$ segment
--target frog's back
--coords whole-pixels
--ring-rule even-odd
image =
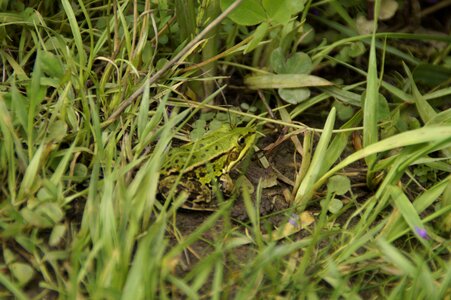
[[[231,129],[227,124],[215,130],[210,132],[209,132],[201,139],[197,141],[188,143],[182,146],[172,149],[169,153],[163,164],[162,169],[162,174],[170,174],[180,172],[188,172],[199,166],[203,165],[207,162],[216,158],[234,148],[238,146],[241,138],[255,131],[255,129],[247,127],[239,127]],[[189,164],[186,163],[189,158]]]

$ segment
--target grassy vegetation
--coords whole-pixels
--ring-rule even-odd
[[[418,1],[422,20],[408,1],[399,1],[395,12],[392,1],[375,1],[374,18],[365,1],[274,1],[244,0],[233,12],[229,5],[241,1],[174,0],[154,1],[36,0],[24,2],[0,1],[1,82],[0,87],[0,298],[26,299],[121,299],[224,298],[395,299],[449,299],[451,292],[450,234],[451,230],[451,51],[450,25],[445,13],[447,2]],[[302,160],[294,160],[289,208],[271,213],[281,220],[275,224],[269,216],[259,213],[263,188],[257,188],[257,199],[251,199],[246,187],[236,201],[227,199],[215,212],[182,212],[178,209],[189,196],[174,189],[166,199],[159,192],[160,169],[169,150],[204,133],[213,122],[252,127],[302,154]],[[244,221],[230,217],[236,202],[243,201]],[[212,111],[221,113],[202,122]]]

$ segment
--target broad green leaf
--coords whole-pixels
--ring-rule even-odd
[[[48,133],[46,139],[44,140],[49,141],[56,142],[60,142],[66,137],[67,133],[67,129],[68,127],[66,123],[62,120],[56,120],[56,121],[50,124],[48,129]]]
[[[63,66],[61,62],[58,58],[57,56],[50,52],[46,52],[42,51],[39,56],[39,63],[41,64],[41,68],[44,73],[51,77],[59,79],[64,75]]]
[[[375,24],[373,20],[369,20],[362,15],[358,15],[356,19],[356,27],[359,34],[364,35],[369,34],[374,31]]]
[[[54,226],[54,223],[50,221],[47,217],[30,209],[26,207],[20,211],[21,215],[28,224],[34,227],[41,228],[50,228],[50,227]]]
[[[333,105],[337,110],[337,117],[341,120],[343,121],[348,120],[353,116],[354,112],[353,106],[347,105],[339,101],[335,101]]]
[[[276,0],[278,1],[270,0],[263,0],[262,2],[264,9],[265,9],[269,19],[273,22],[281,24],[285,24],[289,22],[291,17],[297,14],[303,10],[305,0]]]
[[[154,55],[154,48],[150,43],[146,43],[143,48],[143,49],[141,53],[141,57],[143,61],[144,64],[146,65],[150,64],[152,59]]]
[[[53,202],[47,202],[38,206],[35,212],[40,214],[40,215],[44,216],[48,219],[54,224],[58,223],[62,220],[64,216],[64,212],[63,211],[59,205]]]
[[[334,214],[338,213],[343,206],[343,202],[339,200],[334,198],[329,202],[328,211]]]
[[[348,51],[349,56],[354,58],[357,57],[358,57],[364,54],[366,50],[364,43],[359,41],[359,42],[350,43],[352,44],[348,46],[349,51],[349,53]]]
[[[270,65],[272,69],[275,73],[283,73],[285,69],[286,61],[284,54],[283,49],[279,47],[273,50],[270,57]]]
[[[156,70],[159,70],[163,68],[169,61],[169,60],[165,58],[162,58],[158,60],[156,64]]]
[[[247,26],[259,24],[267,19],[266,11],[259,0],[244,0],[239,6],[228,15],[229,18],[233,20],[236,24]],[[223,11],[232,4],[235,0],[221,0],[220,6]]]
[[[285,65],[285,69],[280,73],[289,74],[308,74],[312,71],[313,67],[311,58],[305,53],[301,52],[298,52],[288,59]]]
[[[377,106],[377,121],[380,122],[388,120],[390,117],[390,109],[388,103],[386,99],[383,95],[379,93],[378,97]]]
[[[87,166],[85,164],[81,163],[76,163],[74,169],[74,173],[72,177],[70,177],[70,179],[76,182],[81,182],[87,178],[88,178],[89,174],[89,170]]]
[[[21,286],[25,285],[34,277],[35,273],[34,269],[28,264],[27,263],[19,262],[13,262],[9,267],[10,270]]]
[[[2,249],[3,259],[6,264],[10,264],[17,260],[16,255],[16,254],[7,247],[4,244]]]
[[[36,196],[38,201],[42,202],[43,201],[48,201],[55,200],[55,196],[48,188],[44,187],[43,187],[38,191]]]
[[[303,33],[302,39],[300,42],[301,45],[307,45],[313,42],[314,42],[316,34],[315,35],[315,30],[313,26],[307,23],[304,23],[304,25],[302,29],[302,33]]]
[[[392,18],[395,14],[397,10],[399,5],[397,1],[393,0],[381,0],[381,5],[378,18],[381,20],[387,20]]]
[[[327,188],[329,193],[334,193],[338,195],[343,195],[349,191],[351,190],[351,183],[348,177],[340,175],[336,175],[331,177],[328,181]]]
[[[285,101],[291,104],[297,104],[308,99],[310,96],[310,90],[307,88],[292,88],[290,89],[279,89],[278,92],[279,96]]]
[[[349,45],[344,46],[340,51],[335,57],[335,59],[340,60],[338,61],[348,62],[353,58],[363,55],[365,53],[366,49],[363,43],[361,42],[354,42],[356,43],[352,43]]]
[[[66,225],[62,224],[58,224],[53,227],[49,240],[49,245],[52,246],[57,246],[60,242],[66,232]]]

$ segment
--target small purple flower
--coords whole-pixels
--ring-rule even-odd
[[[168,105],[166,109],[168,115],[170,118],[173,109],[174,107],[175,106]]]
[[[289,219],[288,221],[291,225],[295,226],[295,227],[299,225],[298,223],[298,219],[299,219],[298,215],[297,215],[293,213]]]
[[[426,229],[417,227],[415,227],[415,229],[417,233],[421,238],[425,239],[429,239],[429,237],[428,237]]]

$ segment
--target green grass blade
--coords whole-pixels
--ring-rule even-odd
[[[376,49],[375,42],[376,44],[375,34],[374,30],[371,42],[370,51],[366,92],[363,108],[363,146],[366,147],[378,141],[377,115],[378,115],[377,111],[379,98],[379,92],[377,72]],[[370,168],[376,160],[376,155],[368,155],[365,159],[366,163]],[[367,181],[370,182],[372,178],[368,178]]]
[[[396,267],[404,274],[410,276],[416,276],[416,269],[412,262],[407,258],[395,247],[383,239],[381,237],[375,241],[382,254],[383,258],[392,264]]]
[[[434,202],[436,202],[444,192],[447,185],[448,185],[451,178],[446,178],[432,187],[427,190],[419,196],[414,200],[413,205],[417,214],[421,213],[427,208],[432,206]],[[396,239],[404,235],[407,227],[405,222],[399,216],[399,211],[394,211],[387,220],[388,221],[385,227],[381,232],[381,235],[385,237],[387,241],[392,242]]]
[[[121,299],[155,299],[160,278],[160,270],[164,267],[163,262],[164,262],[163,258],[166,242],[164,237],[166,218],[164,214],[160,214],[160,218],[150,227],[146,234],[138,243],[138,247],[133,259],[132,264],[127,276],[122,294]]]
[[[328,178],[344,167],[352,163],[369,155],[378,153],[401,147],[405,147],[407,146],[430,142],[440,142],[447,143],[451,142],[451,126],[429,126],[431,127],[426,127],[401,133],[390,137],[364,148],[350,155],[334,167],[318,180],[315,187],[317,188],[326,182]]]
[[[45,149],[45,145],[41,144],[35,153],[30,162],[25,172],[24,178],[21,183],[17,198],[17,201],[13,204],[17,205],[27,200],[27,196],[35,189],[34,185],[39,177],[40,166],[42,157]]]
[[[297,190],[294,202],[294,205],[299,206],[301,211],[305,208],[314,191],[314,185],[318,179],[321,175],[320,173],[323,168],[324,161],[331,137],[335,121],[336,110],[333,107],[330,112],[324,127],[324,130],[319,141],[308,170],[301,183],[298,190]]]
[[[70,2],[67,0],[62,0],[61,3],[67,16],[71,30],[74,40],[75,45],[77,49],[77,52],[79,61],[79,67],[81,68],[85,67],[87,59],[86,54],[84,49],[83,40],[81,36],[81,30],[79,26],[78,25],[76,17],[73,9]],[[81,72],[80,75],[82,74]]]
[[[0,282],[2,286],[8,290],[14,295],[15,299],[26,300],[30,298],[21,290],[21,289],[18,285],[12,282],[2,273],[0,273]]]
[[[447,295],[451,294],[451,261],[448,261],[448,263],[444,265],[445,269],[443,273],[444,273],[443,279],[440,285],[438,292],[438,299],[444,299],[446,295]]]
[[[417,212],[412,204],[399,187],[393,185],[388,187],[388,191],[391,195],[394,205],[400,212],[406,222],[409,226],[412,232],[416,233],[416,237],[426,246],[428,245],[425,240],[427,236],[421,236],[420,231],[425,231],[423,223]]]
[[[435,111],[432,107],[426,100],[423,96],[418,89],[418,88],[409,69],[406,64],[403,64],[405,72],[407,73],[409,79],[409,83],[411,87],[413,95],[413,100],[420,116],[423,122],[426,123],[436,116],[437,113]]]

